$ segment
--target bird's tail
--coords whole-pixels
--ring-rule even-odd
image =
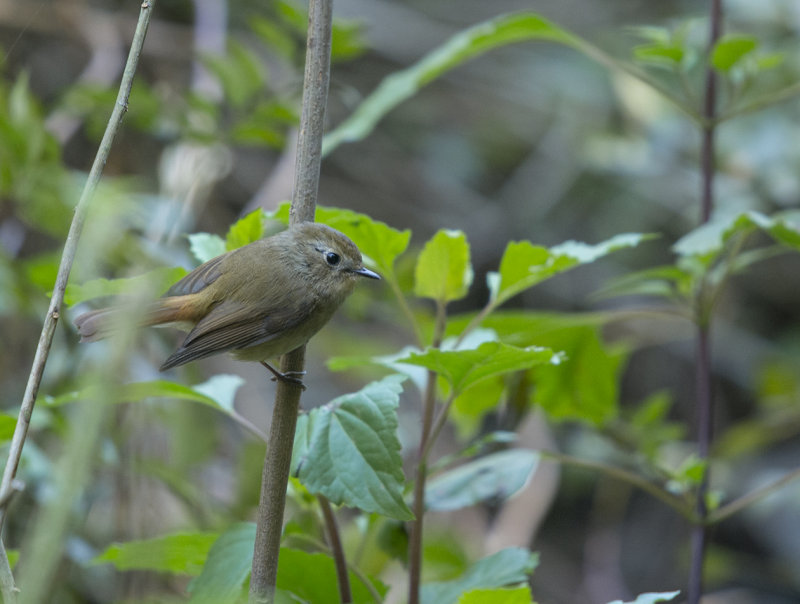
[[[115,307],[103,308],[87,312],[80,315],[73,321],[81,338],[80,342],[94,342],[108,337],[125,325],[126,321],[135,320],[138,326],[146,326],[159,325],[178,322],[185,318],[185,305],[183,300],[184,296],[162,298],[149,304],[143,313],[134,309],[122,307]]]

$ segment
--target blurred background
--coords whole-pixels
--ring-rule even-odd
[[[594,243],[624,232],[657,232],[660,238],[550,281],[513,300],[509,307],[558,311],[612,310],[641,305],[642,299],[599,299],[591,295],[616,275],[673,262],[671,244],[699,224],[699,132],[682,113],[634,80],[608,71],[568,47],[538,42],[501,47],[449,72],[390,113],[366,140],[338,147],[323,163],[319,203],[357,210],[412,234],[416,250],[439,228],[462,229],[469,238],[476,279],[469,296],[451,311],[473,312],[486,302],[485,272],[495,270],[508,240],[527,239],[547,247],[571,239]],[[93,206],[71,281],[132,275],[160,266],[193,266],[186,234],[200,231],[224,235],[231,222],[257,207],[271,209],[290,197],[304,53],[305,7],[289,1],[158,0],[122,133],[115,143]],[[0,376],[3,409],[13,415],[21,398],[74,204],[110,113],[137,17],[138,3],[107,0],[0,0]],[[114,408],[84,493],[74,508],[53,602],[155,601],[182,592],[186,581],[87,563],[109,544],[181,530],[215,530],[251,516],[257,502],[263,446],[213,410],[189,403],[160,401]],[[682,589],[688,568],[688,524],[674,512],[648,495],[588,470],[546,465],[515,501],[445,517],[431,515],[430,567],[445,575],[488,547],[517,542],[541,553],[532,588],[539,604],[602,603],[641,592]],[[713,481],[729,500],[796,468],[800,457],[800,335],[797,318],[800,264],[796,255],[782,253],[733,278],[720,302],[713,329],[718,465]],[[708,2],[607,0],[443,0],[431,1],[338,0],[327,124],[335,128],[387,75],[409,66],[460,30],[507,11],[532,10],[620,58],[629,58],[640,39],[634,27],[686,28],[688,40],[703,49]],[[715,529],[707,565],[709,602],[781,604],[800,601],[800,485],[793,483]],[[798,207],[800,189],[800,104],[792,100],[724,124],[719,131],[717,201],[719,211],[754,209],[768,214]],[[659,392],[671,402],[668,418],[673,446],[668,455],[685,456],[694,435],[694,361],[691,323],[647,320],[614,323],[604,331],[608,346],[624,341],[628,349],[613,396],[623,418]],[[360,377],[328,372],[323,362],[329,356],[392,352],[412,341],[388,291],[361,287],[332,324],[310,346],[307,406],[360,387]],[[71,417],[69,407],[37,409],[20,473],[27,489],[13,502],[5,533],[7,546],[23,546],[34,510],[46,500]],[[800,70],[800,4],[794,0],[727,0],[725,30],[757,36],[764,50],[783,54],[783,64],[766,77],[770,87],[794,82]],[[523,446],[547,446],[592,459],[614,458],[601,433],[582,424],[529,413],[517,426]],[[273,387],[259,368],[219,358],[191,365],[181,378],[194,384],[215,373],[237,373],[247,380],[235,399],[238,411],[263,429],[268,422]],[[69,319],[60,323],[41,392],[55,396],[77,388],[77,375],[107,354],[102,346],[79,346]],[[173,333],[147,333],[129,351],[129,379],[157,379],[157,366],[177,341]],[[412,452],[419,419],[417,393],[408,392],[401,438]],[[469,528],[467,540],[453,538],[452,525]],[[686,84],[699,94],[702,73]],[[414,263],[400,261],[409,281]]]

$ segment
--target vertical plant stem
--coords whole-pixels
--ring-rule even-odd
[[[301,386],[278,380],[270,434],[263,470],[249,597],[251,603],[272,602],[275,589],[286,492],[290,469],[291,455],[301,392]],[[324,116],[329,84],[333,0],[311,0],[309,4],[309,18],[302,109],[297,151],[293,200],[290,212],[290,226],[306,221],[314,221],[319,181]],[[302,372],[304,367],[305,346],[282,356],[281,365],[282,372]]]
[[[412,510],[416,519],[411,523],[408,552],[409,578],[409,591],[408,600],[409,604],[419,604],[419,594],[421,579],[423,528],[423,523],[425,508],[425,485],[427,477],[427,465],[429,450],[429,440],[432,432],[435,410],[437,373],[428,370],[425,392],[423,398],[423,413],[417,470],[414,486],[414,496]],[[434,335],[432,344],[432,348],[439,348],[446,328],[445,302],[438,302]]]
[[[705,285],[700,286],[696,311],[697,334],[696,339],[696,394],[698,455],[707,462],[697,492],[695,511],[697,522],[692,528],[690,550],[690,566],[687,591],[687,604],[699,604],[703,590],[703,572],[707,540],[707,523],[708,512],[706,501],[710,476],[708,461],[713,435],[713,396],[711,384],[710,310],[706,305]],[[709,35],[703,113],[704,120],[702,132],[701,163],[701,222],[706,223],[710,219],[714,205],[715,140],[717,93],[717,77],[710,60],[713,49],[721,34],[722,24],[722,0],[711,0]]]
[[[352,601],[352,597],[346,560],[335,515],[327,498],[321,495],[317,497],[327,531],[329,545],[336,569],[337,581],[342,604],[350,604]]]
[[[155,0],[144,0],[141,5],[139,18],[125,67],[114,107],[81,195],[76,206],[61,258],[53,291],[40,336],[29,376],[0,486],[0,501],[8,502],[21,457],[36,399],[50,350],[71,269],[88,211],[90,201],[99,182],[113,142],[127,110],[133,79],[146,35]],[[16,590],[2,542],[3,553],[0,557],[0,592],[6,604],[16,603]],[[6,511],[5,506],[0,511],[0,529],[4,523]]]

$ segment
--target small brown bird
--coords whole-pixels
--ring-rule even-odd
[[[185,276],[145,310],[141,325],[161,325],[173,323],[189,327],[190,331],[182,344],[160,367],[161,371],[228,350],[236,359],[261,362],[279,378],[299,383],[297,378],[282,374],[267,364],[266,360],[291,351],[303,345],[328,322],[335,311],[353,290],[359,277],[380,279],[379,275],[365,268],[358,248],[347,236],[327,226],[316,223],[302,223],[278,234],[255,242],[207,261]],[[82,342],[96,341],[109,335],[124,310],[115,307],[86,312],[74,320]]]

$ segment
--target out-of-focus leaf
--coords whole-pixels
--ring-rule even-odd
[[[530,368],[537,365],[548,364],[558,365],[564,360],[560,353],[555,353],[549,348],[536,347],[520,348],[497,342],[486,342],[474,349],[462,350],[451,350],[429,349],[421,354],[413,353],[397,362],[418,365],[437,372],[448,380],[455,393],[460,393],[481,380],[498,375]]]
[[[460,577],[452,581],[429,583],[422,586],[421,593],[421,603],[426,604],[456,604],[463,593],[476,589],[490,589],[525,582],[538,564],[538,555],[522,548],[506,548],[475,563]]]
[[[571,241],[560,244],[549,249],[526,241],[512,242],[508,244],[501,260],[499,273],[490,273],[486,278],[493,304],[500,305],[508,299],[541,282],[576,266],[590,263],[617,250],[633,247],[653,236],[639,233],[619,234],[601,243],[594,245]]]
[[[351,142],[363,139],[372,131],[380,119],[395,107],[415,94],[418,90],[444,73],[472,58],[498,47],[527,40],[549,40],[579,46],[577,37],[533,13],[517,13],[497,17],[460,32],[410,67],[387,77],[379,86],[356,110],[348,119],[326,136],[323,142],[323,156],[327,154],[344,142]]]
[[[264,235],[264,214],[263,210],[259,208],[234,223],[229,229],[226,236],[225,247],[227,251],[233,250],[258,240]]]
[[[223,57],[211,54],[203,55],[202,60],[204,65],[219,81],[226,97],[235,108],[242,108],[248,103],[252,102],[262,89],[266,79],[263,63],[257,59],[253,52],[237,41],[229,38],[227,55]]]
[[[299,419],[295,437],[292,465],[294,473],[310,492],[323,495],[338,505],[345,505],[403,520],[410,520],[414,516],[403,500],[404,480],[397,429],[397,409],[404,376],[393,375],[368,385],[359,392],[338,397],[325,406],[314,409]]]
[[[680,594],[679,589],[678,591],[657,593],[653,592],[645,593],[640,595],[633,601],[623,603],[622,600],[616,600],[608,604],[654,604],[661,602],[671,601]]]
[[[716,43],[712,52],[711,59],[712,65],[719,71],[726,72],[735,66],[744,57],[756,49],[758,45],[757,39],[752,36],[736,34],[729,34],[721,37]]]
[[[176,574],[199,575],[211,547],[218,537],[218,533],[179,533],[154,538],[113,544],[92,560],[92,564],[112,563],[116,569],[123,571],[132,570],[148,570]]]
[[[634,55],[637,60],[650,63],[672,65],[680,64],[684,57],[684,49],[679,46],[671,44],[661,44],[655,43],[646,45],[639,46],[634,49]]]
[[[108,279],[101,278],[88,281],[82,284],[68,284],[64,296],[65,304],[74,305],[94,298],[132,294],[143,291],[148,291],[156,295],[163,293],[173,284],[187,274],[186,268],[178,267],[164,267],[130,278]]]
[[[617,347],[611,350],[604,348],[595,329],[584,327],[555,332],[542,337],[542,341],[562,349],[568,361],[560,365],[543,365],[535,369],[533,379],[535,386],[533,399],[551,418],[564,420],[573,419],[600,425],[615,417],[618,411],[618,383],[620,367],[626,357],[624,349]]]
[[[233,526],[220,535],[212,545],[200,576],[189,585],[191,596],[190,602],[194,604],[225,604],[236,601],[242,594],[244,584],[250,573],[255,539],[256,527],[254,523],[241,523]]]
[[[287,548],[281,548],[278,568],[277,587],[299,598],[304,602],[324,604],[328,603],[335,604],[339,602],[336,572],[334,562],[330,556],[319,553],[313,553]],[[374,604],[373,596],[361,579],[351,572],[349,576],[351,587],[353,604]],[[389,588],[381,582],[374,579],[369,579],[377,593],[384,597]]]
[[[6,413],[0,413],[0,442],[8,441],[12,438],[16,427],[17,419],[16,417]]]
[[[456,426],[460,437],[464,438],[479,428],[481,420],[486,414],[500,404],[505,387],[505,382],[501,377],[484,380],[467,389],[455,398],[449,418]]]
[[[193,255],[201,264],[226,252],[226,241],[217,235],[202,232],[191,234],[188,237],[190,244],[190,250]]]
[[[531,592],[528,586],[516,588],[479,589],[466,592],[459,598],[457,604],[533,604]]]
[[[755,211],[749,211],[739,214],[731,214],[715,216],[710,221],[688,233],[674,244],[673,249],[679,256],[696,258],[705,265],[709,265],[724,248],[726,243],[735,235],[744,234],[757,229],[762,230],[779,243],[800,252],[800,211],[785,212],[771,217]]]
[[[446,511],[464,508],[486,501],[497,503],[509,498],[524,486],[538,465],[539,455],[533,451],[522,449],[511,449],[487,455],[448,471],[427,482],[425,495],[426,507],[431,510]]]
[[[189,587],[192,604],[234,604],[243,595],[251,569],[256,529],[254,523],[242,523],[233,526],[220,536],[212,546],[201,574]],[[279,556],[277,587],[280,593],[278,601],[289,602],[300,601],[320,603],[339,601],[334,564],[329,556],[322,554],[314,554],[282,547]],[[374,601],[369,590],[355,574],[349,573],[354,604],[370,604]],[[371,580],[374,589],[382,596],[387,592],[387,587],[377,580]]]
[[[102,391],[93,385],[83,389],[54,397],[45,396],[42,403],[50,407],[58,406],[81,400],[94,400],[105,403],[114,404],[125,402],[135,402],[150,398],[175,398],[204,404],[226,412],[230,412],[235,391],[245,382],[240,376],[220,374],[201,384],[191,387],[179,383],[161,380],[123,384],[112,392]],[[101,394],[106,396],[101,400],[97,400]]]
[[[693,277],[690,273],[680,267],[668,265],[625,274],[612,280],[601,289],[593,294],[595,298],[606,298],[629,295],[642,295],[662,297],[675,301],[686,301],[687,297],[691,292]]]
[[[420,297],[430,298],[442,303],[460,299],[466,295],[473,278],[473,272],[470,260],[470,249],[465,234],[460,231],[441,229],[426,244],[419,255],[415,270],[415,294]]]

